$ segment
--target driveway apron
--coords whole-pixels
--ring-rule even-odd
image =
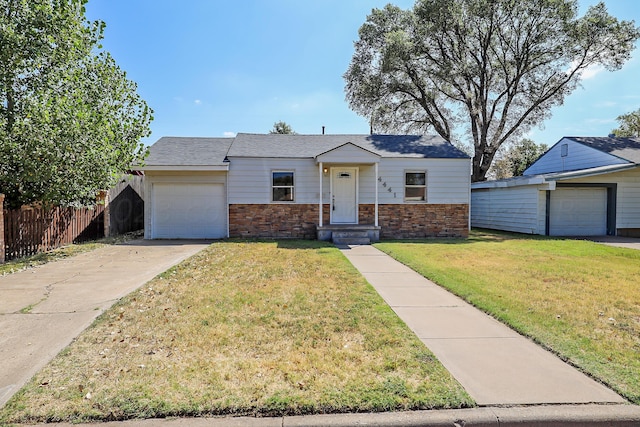
[[[416,334],[480,406],[497,405],[577,404],[592,403],[624,403],[624,399],[609,389],[588,377],[531,341],[465,302],[372,246],[341,247],[342,252],[379,293],[397,314]]]
[[[0,407],[38,371],[116,301],[174,265],[205,248],[209,242],[197,241],[149,241],[135,240],[123,244],[107,246],[66,259],[0,277]]]

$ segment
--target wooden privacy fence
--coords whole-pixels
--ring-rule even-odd
[[[97,204],[91,208],[56,207],[48,209],[33,207],[11,210],[3,210],[4,195],[0,193],[0,262],[51,250],[65,245],[138,230],[144,228],[143,176],[124,176],[113,189],[100,193],[104,204]]]
[[[117,184],[108,191],[108,235],[115,235],[123,234],[132,231],[140,230],[144,228],[144,185],[143,176],[132,175],[128,175],[121,178]]]
[[[9,260],[51,250],[69,244],[104,237],[104,205],[97,205],[92,208],[57,207],[48,209],[42,208],[34,208],[7,210],[3,211],[4,221],[4,259]]]

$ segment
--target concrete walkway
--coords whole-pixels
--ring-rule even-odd
[[[632,249],[640,250],[640,238],[627,237],[613,236],[594,236],[590,237],[586,237],[583,239],[594,241],[592,242],[601,243],[610,246]]]
[[[160,273],[206,247],[207,242],[181,241],[147,241],[135,240],[124,244],[108,246],[69,258],[0,277],[0,407],[39,370],[86,328],[101,314],[119,299],[142,285]]]
[[[359,426],[382,427],[541,427],[638,427],[640,423],[640,408],[632,405],[562,405],[556,406],[513,407],[489,407],[465,409],[372,413],[329,414],[325,415],[270,417],[248,417],[186,418],[155,419],[86,424],[55,423],[55,427],[232,427],[346,427]]]
[[[374,287],[399,316],[417,335],[461,384],[480,406],[505,405],[572,404],[601,403],[625,403],[623,398],[499,322],[478,310],[372,246],[351,246],[340,250]]]

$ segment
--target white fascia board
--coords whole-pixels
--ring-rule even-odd
[[[544,176],[536,175],[536,176],[516,178],[517,179],[510,179],[491,181],[476,182],[471,184],[471,189],[479,189],[502,188],[522,186],[547,184]]]
[[[545,174],[546,180],[555,181],[601,175],[640,167],[640,164],[628,163],[630,164],[621,164],[604,166],[593,168],[567,172],[564,172],[556,174]]]
[[[151,166],[147,165],[142,167],[138,166],[133,168],[134,170],[151,171],[229,171],[229,165],[195,165],[189,166],[179,165],[171,166],[167,165],[157,166]]]

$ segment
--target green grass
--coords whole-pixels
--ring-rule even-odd
[[[0,411],[0,422],[34,422],[109,420],[177,416],[243,415],[270,416],[279,415],[469,407],[475,405],[469,396],[335,247],[316,241],[247,242],[219,242],[146,284],[110,309],[42,371]]]
[[[640,405],[640,251],[607,246],[587,241],[567,240],[474,230],[468,240],[457,239],[416,242],[384,242],[375,246],[527,336],[533,339],[590,375],[608,385],[632,402]]]

